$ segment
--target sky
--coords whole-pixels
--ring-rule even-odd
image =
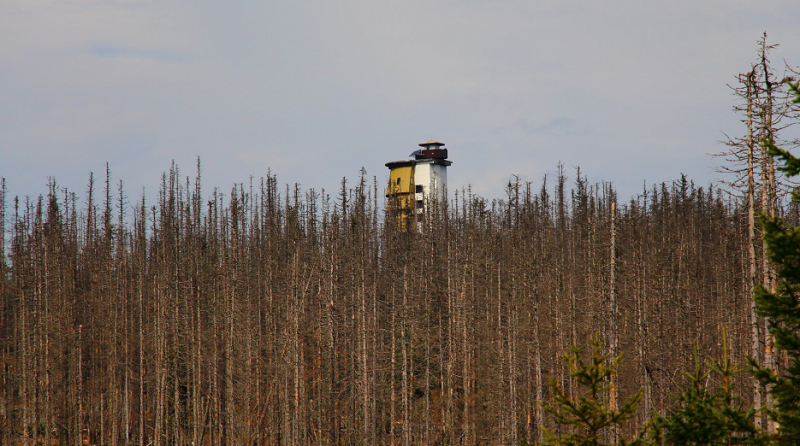
[[[795,0],[622,1],[442,0],[273,0],[256,2],[192,0],[0,0],[0,176],[5,177],[9,196],[34,196],[46,193],[48,177],[84,198],[90,172],[102,179],[108,162],[114,184],[121,179],[132,204],[143,192],[154,201],[162,176],[174,160],[183,175],[194,178],[198,156],[202,165],[203,193],[209,195],[216,186],[223,192],[271,172],[281,184],[299,184],[302,189],[337,191],[343,178],[355,183],[362,167],[383,186],[388,177],[387,162],[406,158],[425,139],[444,141],[450,152],[449,189],[468,187],[486,198],[502,198],[504,186],[514,176],[537,185],[562,162],[571,183],[579,166],[590,182],[613,182],[624,201],[648,184],[673,181],[683,173],[702,186],[722,177],[716,170],[722,161],[708,154],[721,151],[725,135],[742,136],[744,128],[729,86],[756,61],[759,39],[766,30],[769,43],[779,43],[771,56],[780,75],[785,64],[800,67],[800,3]]]

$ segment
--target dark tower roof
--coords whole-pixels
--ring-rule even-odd
[[[443,160],[447,159],[448,155],[447,149],[442,147],[444,143],[433,140],[429,140],[418,144],[424,149],[417,150],[413,154],[416,160],[425,159]]]
[[[426,149],[436,149],[440,147],[445,145],[444,143],[437,141],[433,140],[429,140],[418,144],[420,146]]]

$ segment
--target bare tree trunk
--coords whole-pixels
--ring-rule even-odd
[[[35,439],[31,438],[32,431],[31,427],[32,423],[30,388],[29,380],[30,382],[29,372],[31,368],[30,361],[30,349],[28,340],[27,325],[28,325],[26,303],[27,297],[24,292],[20,294],[20,338],[19,342],[21,354],[21,385],[22,407],[22,424],[23,442],[24,446],[30,446]],[[34,430],[33,435],[36,435]]]
[[[225,416],[224,443],[230,445],[235,441],[234,428],[234,412],[235,408],[233,388],[234,388],[233,376],[234,346],[234,314],[236,303],[236,274],[234,265],[234,276],[229,285],[229,292],[227,313],[227,323],[225,365]]]
[[[330,369],[330,373],[327,392],[331,409],[328,418],[329,422],[330,442],[333,444],[338,444],[339,403],[335,396],[335,381],[337,374],[336,336],[335,331],[336,327],[335,320],[335,270],[336,258],[333,252],[330,259],[329,282],[328,332],[328,360]],[[392,327],[392,389],[394,389],[394,323]],[[393,301],[392,316],[394,322],[394,303]],[[394,425],[394,417],[391,418],[392,428]],[[392,394],[392,402],[394,403],[394,392]],[[392,410],[394,410],[394,404],[392,405]]]
[[[139,309],[138,338],[139,344],[138,348],[139,352],[139,393],[138,397],[139,401],[139,432],[138,439],[140,444],[145,444],[145,411],[144,388],[145,387],[144,378],[145,367],[144,362],[144,324],[143,326],[144,310],[143,295],[144,281],[141,276],[143,268],[140,273],[140,280],[138,285]]]
[[[541,348],[541,336],[539,316],[539,312],[538,308],[539,304],[537,301],[534,312],[535,334],[535,354],[536,393],[535,416],[537,441],[540,443],[544,441],[544,432],[542,428],[544,424],[542,405],[538,403],[543,401],[543,388],[544,386],[542,373]]]
[[[454,393],[455,379],[454,374],[455,348],[454,343],[455,339],[453,294],[447,293],[448,302],[447,317],[447,343],[446,358],[440,358],[440,362],[446,361],[444,387],[440,396],[440,403],[443,404],[443,414],[442,418],[444,438],[449,442],[454,441]],[[432,251],[431,266],[435,263],[434,254]],[[429,300],[428,296],[425,296],[427,303]],[[430,317],[426,317],[426,321],[430,321]]]
[[[613,201],[611,203],[610,266],[609,305],[610,320],[609,341],[611,352],[611,361],[618,356],[617,333],[617,316],[616,285],[616,207],[615,198],[609,187],[609,199]],[[617,377],[615,373],[610,376],[609,401],[609,409],[613,411],[617,410]],[[616,444],[619,434],[616,424],[612,428],[612,443]]]
[[[409,361],[407,323],[408,297],[408,267],[404,265],[403,275],[404,279],[403,300],[403,307],[401,319],[402,379],[402,394],[403,416],[403,428],[402,433],[404,446],[410,446],[411,442],[411,433],[410,404],[409,397],[411,392],[409,378],[410,373]]]
[[[500,265],[496,265],[496,303],[497,307],[496,320],[497,325],[496,328],[497,338],[496,340],[498,347],[499,366],[497,376],[497,383],[498,387],[497,392],[499,398],[497,410],[499,419],[498,438],[498,444],[501,445],[505,444],[506,430],[506,413],[505,374],[507,369],[506,362],[505,346],[503,333],[502,314],[501,286]]]
[[[425,420],[424,438],[425,444],[431,444],[430,431],[431,405],[431,357],[430,338],[431,334],[430,329],[430,321],[431,317],[430,304],[430,299],[426,292],[425,299],[425,350],[426,354],[425,365],[425,416],[424,414]],[[449,288],[448,286],[448,302],[452,299]]]
[[[651,382],[648,370],[648,351],[647,328],[646,316],[647,312],[647,291],[644,278],[647,277],[646,263],[642,252],[643,248],[642,237],[639,235],[639,246],[637,252],[637,262],[639,266],[639,273],[636,279],[637,286],[636,293],[636,301],[638,341],[637,344],[639,360],[640,376],[641,385],[644,391],[641,424],[644,425],[652,412],[653,408],[652,403],[652,393]],[[643,208],[646,208],[646,201]]]
[[[516,306],[509,305],[508,312],[509,338],[508,357],[509,355],[509,395],[511,410],[511,423],[510,442],[513,444],[519,437],[518,424],[519,426],[517,401],[518,397],[517,388],[517,373],[516,369],[517,353],[517,338],[516,323],[518,312]]]
[[[360,342],[360,352],[362,392],[362,419],[363,426],[362,431],[364,444],[370,443],[370,386],[368,368],[368,355],[367,342],[368,320],[366,298],[366,280],[363,262],[364,261],[363,254],[360,272],[360,282],[358,292],[360,296],[359,302],[360,306],[359,312],[359,316],[361,328],[360,333],[361,337]]]
[[[470,418],[472,414],[472,401],[473,395],[471,381],[470,352],[468,338],[468,326],[467,281],[467,268],[465,265],[462,280],[462,289],[460,303],[461,345],[462,367],[462,386],[464,390],[464,397],[463,395],[464,407],[462,417],[462,430],[461,435],[463,439],[461,444],[470,444],[475,442],[473,430],[471,428]],[[473,295],[470,291],[469,295]]]
[[[82,352],[81,343],[82,345],[82,326],[79,325],[77,331],[77,345],[73,347],[75,356],[74,362],[76,370],[75,381],[75,401],[76,409],[75,432],[75,446],[83,446],[83,423],[84,414],[83,405]]]
[[[740,76],[740,80],[745,83],[747,107],[747,117],[746,121],[747,129],[747,175],[748,179],[747,194],[747,246],[749,267],[748,272],[748,283],[747,294],[750,304],[751,350],[750,355],[754,358],[760,358],[759,319],[755,311],[756,307],[753,298],[757,275],[755,245],[755,206],[754,197],[755,193],[754,164],[753,112],[754,104],[754,72],[750,71],[744,77]],[[761,387],[758,381],[753,379],[753,408],[759,413],[762,402]],[[757,428],[761,428],[762,416],[756,416],[754,422]]]
[[[397,402],[395,378],[397,372],[396,359],[397,344],[396,335],[397,319],[396,290],[392,286],[391,295],[391,327],[390,325],[391,335],[390,384],[390,409],[389,443],[393,445],[396,437],[395,428],[397,421],[396,408]]]
[[[766,99],[762,107],[762,115],[763,137],[767,142],[775,142],[774,130],[775,121],[773,115],[774,106],[773,89],[769,64],[767,57],[767,53],[770,48],[766,43],[766,31],[761,42],[761,70],[764,77],[763,82]],[[763,149],[762,154],[762,211],[771,217],[775,217],[775,176],[774,159]],[[769,321],[765,318],[764,323],[765,342],[764,351],[764,361],[765,367],[774,370],[776,369],[776,359],[774,349],[774,337],[768,330]],[[771,292],[775,292],[775,273],[774,268],[767,258],[766,241],[763,245],[763,286]],[[768,410],[774,407],[774,398],[768,386],[766,397],[766,403]],[[773,420],[769,420],[766,428],[770,432],[775,432],[777,427]]]

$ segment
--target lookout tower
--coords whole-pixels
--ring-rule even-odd
[[[390,162],[385,164],[390,170],[389,184],[387,188],[386,195],[389,199],[390,210],[397,216],[400,229],[412,229],[416,227],[416,223],[424,220],[428,205],[435,202],[444,202],[447,198],[447,167],[453,163],[448,160],[448,149],[444,147],[444,143],[432,140],[418,144],[422,148],[415,151],[410,155],[410,159]]]

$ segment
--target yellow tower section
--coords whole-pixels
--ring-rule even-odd
[[[388,206],[391,214],[396,218],[398,227],[402,230],[415,229],[415,194],[414,169],[415,161],[411,160],[405,160],[403,161],[397,161],[386,164],[390,171],[389,182],[386,193],[389,200]]]

